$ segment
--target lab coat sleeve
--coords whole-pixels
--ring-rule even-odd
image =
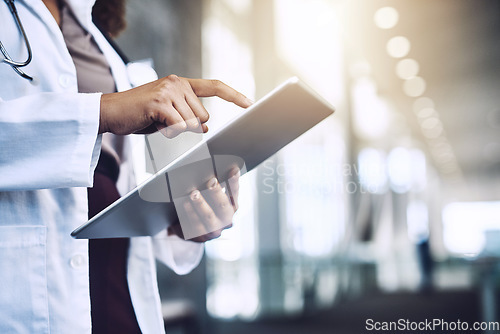
[[[93,186],[93,174],[100,152],[101,137],[98,133],[101,94],[57,93],[39,93],[11,100],[0,100],[0,191],[44,189],[46,188],[81,187]]]
[[[204,250],[204,244],[184,240],[174,235],[168,237],[166,231],[163,231],[152,238],[155,257],[173,270],[176,274],[181,275],[187,274],[197,267],[202,258]]]

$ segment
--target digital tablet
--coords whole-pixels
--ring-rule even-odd
[[[194,189],[202,189],[210,178],[217,177],[221,183],[227,179],[229,170],[237,166],[242,174],[253,169],[305,132],[334,112],[334,108],[326,101],[300,80],[295,77],[286,81],[250,107],[244,110],[226,125],[194,146],[189,150],[160,170],[146,181],[108,207],[71,233],[74,238],[85,239],[110,238],[141,236],[153,236],[178,220],[173,200],[180,196],[184,196]]]

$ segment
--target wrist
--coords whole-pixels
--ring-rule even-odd
[[[108,124],[108,118],[112,104],[110,102],[112,94],[102,94],[101,96],[100,105],[99,126],[98,134],[99,133],[100,134],[111,131],[110,130]]]

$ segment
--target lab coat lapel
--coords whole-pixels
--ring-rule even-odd
[[[67,48],[60,28],[52,15],[45,5],[41,0],[21,0],[16,2],[16,4],[22,4],[35,15],[39,17],[42,22],[46,25],[48,29],[52,34],[54,38],[57,43],[57,47],[63,50]],[[23,25],[27,26],[31,23],[23,17],[21,13],[19,13],[20,19]],[[28,34],[28,39],[31,38]]]
[[[92,8],[96,0],[65,0],[70,6],[74,12],[75,15],[78,20],[87,31],[89,28],[92,24]]]

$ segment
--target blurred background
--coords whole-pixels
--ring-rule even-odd
[[[117,41],[132,60],[151,59],[160,77],[174,73],[181,76],[220,79],[256,101],[291,75],[300,77],[336,107],[338,111],[241,179],[240,207],[232,227],[220,239],[206,243],[206,254],[201,265],[188,276],[177,276],[159,264],[158,273],[168,333],[364,333],[366,320],[384,321],[438,319],[450,321],[499,321],[498,295],[500,244],[500,51],[500,2],[496,0],[195,0],[128,0],[128,29]],[[238,107],[213,99],[203,100],[211,115],[209,127],[216,130],[239,112]],[[195,143],[196,136],[179,139]]]

